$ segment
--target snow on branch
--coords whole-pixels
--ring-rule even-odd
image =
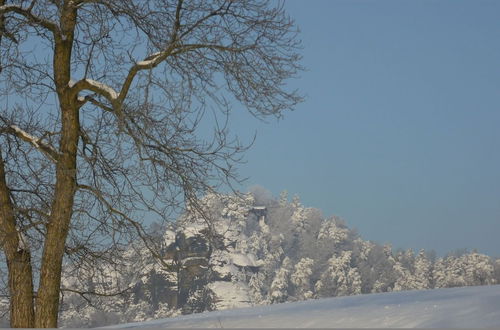
[[[29,249],[28,240],[22,231],[18,228],[17,227],[18,241],[17,252],[24,251],[28,251]]]
[[[41,139],[34,136],[28,133],[15,125],[10,125],[8,131],[8,132],[29,143],[39,150],[46,154],[52,161],[57,162],[59,155],[56,149],[54,149],[51,145],[44,143]]]
[[[84,79],[77,82],[75,82],[71,79],[68,85],[70,88],[74,88],[77,93],[84,90],[88,90],[100,95],[106,98],[111,104],[115,104],[118,99],[119,95],[112,87],[101,82],[95,80],[89,79]]]
[[[160,56],[165,52],[157,52],[148,56],[143,60],[136,63],[137,66],[144,67],[148,67],[152,65],[158,61],[159,59],[160,61]]]

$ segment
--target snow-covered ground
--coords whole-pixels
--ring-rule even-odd
[[[331,327],[354,328],[366,327],[377,328],[395,327],[404,328],[410,327],[425,328],[473,328],[500,327],[500,285],[442,289],[374,294],[332,298],[237,309],[188,315],[166,319],[112,326],[121,328],[136,327],[209,328],[251,328],[276,327],[327,328]]]

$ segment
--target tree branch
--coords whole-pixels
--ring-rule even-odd
[[[52,21],[39,17],[33,14],[31,10],[32,8],[25,9],[20,6],[16,5],[4,5],[0,7],[0,15],[2,16],[5,14],[12,12],[20,15],[39,26],[43,27],[50,31],[54,34],[59,34],[59,28],[57,24]]]
[[[103,83],[90,79],[82,79],[75,83],[70,82],[70,88],[72,88],[73,92],[77,94],[81,91],[86,90],[91,91],[106,98],[112,105],[118,104],[117,103],[119,95],[113,88]]]
[[[148,238],[141,224],[128,216],[123,212],[119,210],[112,206],[110,202],[103,196],[102,192],[88,185],[78,184],[77,188],[88,192],[95,196],[98,200],[106,206],[110,213],[117,215],[132,225],[141,239],[145,244],[149,252],[164,266],[168,268],[172,266],[164,261],[162,256],[153,248],[148,244]]]
[[[33,146],[45,154],[55,163],[59,160],[59,154],[55,148],[48,144],[42,141],[41,138],[38,138],[28,133],[15,125],[11,125],[5,128],[0,129],[0,133],[7,133],[15,136],[26,142],[30,143]]]

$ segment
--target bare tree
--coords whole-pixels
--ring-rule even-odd
[[[8,268],[11,327],[56,327],[61,288],[61,271],[66,262],[82,267],[98,260],[113,261],[114,252],[123,250],[130,242],[141,238],[154,254],[156,250],[145,225],[143,218],[170,219],[186,201],[195,202],[200,193],[237,179],[234,168],[245,149],[229,132],[224,119],[234,105],[242,105],[257,117],[278,116],[301,100],[295,91],[288,91],[283,84],[300,70],[296,29],[279,2],[263,0],[189,0],[0,0],[0,241]],[[207,124],[211,124],[213,134],[208,134]]]

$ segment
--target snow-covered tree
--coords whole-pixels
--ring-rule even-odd
[[[434,281],[434,287],[437,288],[443,288],[448,287],[449,279],[447,264],[444,258],[438,258],[434,264],[433,270],[432,277]]]
[[[265,273],[258,272],[251,275],[248,284],[252,304],[259,305],[257,304],[262,304],[266,301],[266,297],[265,278]]]
[[[415,286],[414,286],[416,290],[430,289],[432,284],[432,264],[424,250],[421,250],[415,260],[414,268]]]
[[[282,208],[287,206],[288,204],[288,191],[286,190],[284,190],[280,193],[279,206],[282,207]]]
[[[500,258],[497,258],[494,262],[494,280],[495,284],[500,284]]]
[[[351,266],[352,260],[352,251],[342,251],[339,256],[334,256],[329,259],[327,268],[315,285],[315,289],[317,297],[345,296],[346,295],[360,294],[362,285],[361,281],[361,277],[357,268]]]
[[[295,194],[292,199],[291,206],[295,209],[296,209],[302,206],[300,199],[300,197],[296,194]]]
[[[335,247],[339,247],[352,237],[349,229],[341,222],[337,218],[332,218],[328,220],[323,222],[320,228],[317,238],[319,240],[331,240],[335,246]]]
[[[289,294],[290,275],[292,268],[292,263],[289,257],[285,257],[280,268],[276,272],[275,276],[271,284],[269,292],[269,299],[271,303],[281,303],[287,301]]]
[[[310,210],[301,206],[299,206],[294,209],[291,220],[296,232],[300,234],[308,230],[309,225],[307,219],[308,221],[308,217]]]
[[[465,281],[467,286],[482,285],[493,284],[494,272],[494,267],[490,258],[486,255],[473,252],[474,253],[466,254],[460,258],[464,261],[465,266],[464,271],[464,275]]]
[[[394,284],[393,291],[413,290],[417,289],[422,285],[417,278],[415,274],[415,258],[414,253],[412,249],[408,249],[407,251],[398,253],[395,263],[393,267],[396,277],[395,283]]]
[[[314,263],[314,260],[309,258],[303,258],[294,266],[294,271],[291,275],[291,283],[293,284],[294,292],[294,298],[297,300],[304,300],[309,299],[313,297],[313,293],[311,289],[311,283],[312,267]]]

